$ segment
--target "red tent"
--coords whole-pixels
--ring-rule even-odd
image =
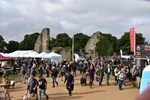
[[[9,61],[13,60],[13,58],[7,57],[5,57],[0,54],[0,61]]]

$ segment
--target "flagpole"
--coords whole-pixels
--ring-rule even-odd
[[[73,34],[72,41],[72,62],[74,59],[74,36]]]

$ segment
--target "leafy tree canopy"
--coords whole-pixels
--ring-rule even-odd
[[[50,42],[51,42],[50,45],[51,48],[56,47],[71,47],[72,43],[72,41],[70,37],[69,37],[67,33],[61,33],[57,35],[55,40],[55,38],[52,38]]]
[[[90,38],[90,37],[82,33],[78,33],[74,35],[74,50],[75,52],[80,50],[81,48],[83,50],[85,46]]]
[[[113,36],[110,34],[101,34],[100,39],[100,40],[96,45],[96,50],[98,53],[98,55],[103,56],[113,55],[113,54],[116,49],[114,48],[116,48],[116,44],[117,38]]]
[[[59,34],[55,37],[57,38],[51,38],[50,45],[50,49],[52,49],[54,47],[72,47],[72,41],[73,39],[68,36],[67,33],[63,33]],[[74,50],[75,52],[81,50],[79,49],[84,49],[84,48],[90,37],[82,33],[76,33],[74,36]]]
[[[119,39],[117,40],[118,50],[119,53],[119,50],[123,50],[124,52],[131,53],[130,50],[130,37],[129,32],[125,32],[123,36]],[[136,45],[141,45],[146,44],[148,43],[144,40],[146,39],[144,38],[142,33],[136,33]]]
[[[24,36],[24,40],[20,42],[19,46],[19,50],[33,50],[34,48],[34,46],[38,36],[39,36],[39,33],[32,33],[34,34],[26,35]]]
[[[0,52],[3,52],[5,46],[7,49],[7,44],[4,40],[4,39],[0,34]]]
[[[19,44],[17,41],[9,41],[8,46],[8,52],[11,53],[9,52],[13,52],[17,50],[18,50]]]
[[[3,37],[0,35],[0,42],[4,41]]]

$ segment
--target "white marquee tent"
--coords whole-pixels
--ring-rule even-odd
[[[36,55],[37,57],[38,53],[34,51],[32,51],[23,56],[25,57],[28,58],[26,57],[35,58]]]
[[[43,52],[39,54],[36,52],[32,50],[18,50],[11,53],[7,54],[0,53],[4,56],[7,57],[14,57],[15,58],[20,57],[24,57],[28,58],[26,57],[35,58],[42,58],[42,59],[54,61],[56,64],[60,63],[62,60],[62,55],[58,54],[54,52],[49,53],[49,54],[45,52]]]
[[[43,52],[35,56],[35,58],[43,58],[48,54],[45,52]]]
[[[24,55],[29,54],[27,53],[34,51],[32,50],[28,50],[24,51],[22,50],[19,50],[15,51],[11,53],[7,54],[3,54],[3,56],[8,57],[24,57]]]
[[[51,59],[51,61],[53,61],[58,64],[59,63],[62,61],[62,55],[60,55],[54,52],[52,52],[48,54],[43,57],[44,58]]]

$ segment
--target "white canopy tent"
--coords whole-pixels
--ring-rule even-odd
[[[43,57],[44,58],[51,59],[51,61],[53,61],[57,64],[61,62],[62,60],[62,55],[58,54],[54,52],[52,52],[48,54]]]
[[[0,54],[3,55],[5,57],[11,57],[9,53],[4,53],[6,54]]]
[[[2,55],[5,53],[1,52],[0,53]]]
[[[34,51],[32,51],[30,52],[25,55],[24,56],[24,57],[29,58],[29,57],[32,58],[36,58],[34,57],[38,55],[38,53]]]
[[[7,54],[3,54],[3,56],[8,57],[24,57],[24,55],[29,54],[27,53],[34,51],[32,50],[18,50],[16,51],[15,51],[11,53]]]
[[[35,58],[43,58],[47,55],[49,55],[45,52],[43,52],[35,56]]]

